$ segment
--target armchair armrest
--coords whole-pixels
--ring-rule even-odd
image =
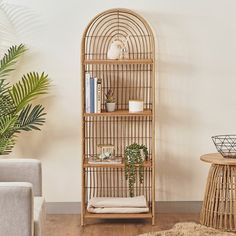
[[[0,213],[1,211],[0,218],[0,235],[21,236],[33,236],[33,199],[32,184],[23,182],[9,182],[3,183],[3,181],[0,185]]]
[[[33,192],[34,196],[41,196],[42,194],[42,178],[41,163],[39,160],[29,159],[1,159],[0,162],[0,182],[28,182],[32,184],[33,188]]]

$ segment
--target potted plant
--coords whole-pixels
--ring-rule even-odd
[[[50,83],[48,77],[45,73],[30,72],[22,76],[21,80],[16,83],[17,84],[11,85],[7,81],[9,73],[14,70],[14,66],[19,56],[23,54],[26,50],[25,46],[23,44],[16,46],[11,46],[0,61],[0,155],[9,154],[14,146],[16,141],[17,135],[22,131],[40,130],[39,126],[43,125],[45,121],[45,114],[43,105],[34,105],[30,103],[40,95],[48,93],[49,83]]]
[[[111,89],[109,89],[107,93],[106,95],[105,93],[105,96],[106,100],[105,98],[106,111],[109,112],[114,112],[115,110],[115,104],[116,106],[115,102],[114,91]]]
[[[140,145],[136,143],[133,143],[125,148],[125,177],[127,181],[128,179],[129,185],[129,189],[130,197],[133,197],[134,195],[134,185],[136,181],[136,172],[138,168],[139,174],[139,179],[140,183],[143,183],[143,173],[144,169],[143,164],[148,155],[148,151],[146,146],[144,145]]]

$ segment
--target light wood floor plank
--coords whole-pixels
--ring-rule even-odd
[[[143,233],[169,229],[176,223],[181,222],[185,222],[190,221],[198,223],[199,221],[199,214],[169,214],[165,213],[161,214],[156,214],[156,223],[153,227],[150,220],[92,220],[94,219],[88,220],[86,226],[82,227],[80,225],[80,215],[47,215],[46,232],[46,236],[109,236],[134,236]]]

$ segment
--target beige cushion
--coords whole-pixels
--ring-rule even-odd
[[[1,159],[0,164],[0,182],[28,182],[32,184],[33,186],[33,192],[34,196],[41,196],[42,194],[42,178],[41,167],[41,163],[39,160],[31,159]]]
[[[33,214],[33,203],[32,184],[19,182],[9,183],[5,182],[5,183],[0,182],[0,236],[33,236],[33,220],[32,222]]]
[[[44,234],[43,230],[45,225],[46,216],[45,211],[45,202],[43,197],[34,197],[34,236],[43,236]]]

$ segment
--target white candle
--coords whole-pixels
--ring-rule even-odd
[[[143,110],[143,102],[144,104],[143,100],[129,100],[129,112],[142,112]]]

